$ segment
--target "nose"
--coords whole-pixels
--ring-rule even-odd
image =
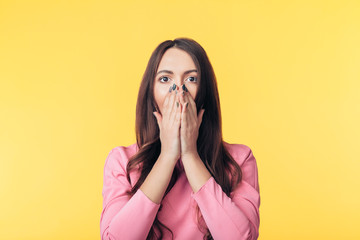
[[[182,83],[180,82],[176,82],[178,83],[173,83],[172,88],[173,86],[173,90],[175,90],[180,91],[182,86]]]
[[[175,87],[176,90],[181,91],[183,88],[185,90],[183,86],[184,85],[186,89],[186,87],[185,82],[184,82],[180,80],[176,81],[174,81]]]

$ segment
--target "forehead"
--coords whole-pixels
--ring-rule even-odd
[[[189,54],[183,50],[176,48],[169,48],[164,54],[159,64],[158,70],[165,70],[163,69],[176,71],[176,70],[180,71],[192,69],[196,69],[196,66],[194,62]]]

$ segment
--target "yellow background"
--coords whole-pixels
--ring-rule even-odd
[[[360,205],[360,126],[360,1],[185,1],[0,1],[0,235],[0,239],[100,239],[99,221],[102,208],[103,167],[107,155],[113,147],[135,143],[135,107],[140,81],[151,53],[160,42],[178,37],[190,37],[199,42],[207,52],[216,74],[220,93],[224,139],[229,142],[246,144],[252,149],[258,165],[261,200],[260,239],[359,239]]]

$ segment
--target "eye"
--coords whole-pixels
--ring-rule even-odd
[[[197,82],[197,78],[195,77],[190,77],[187,79],[191,82]]]
[[[169,80],[169,78],[165,76],[162,76],[159,78],[160,82],[168,82]]]

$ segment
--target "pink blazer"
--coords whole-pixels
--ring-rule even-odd
[[[204,234],[198,227],[195,208],[197,204],[205,222],[215,240],[229,240],[233,239],[242,240],[254,240],[258,238],[260,221],[259,212],[260,200],[257,163],[251,150],[248,146],[241,144],[232,144],[224,142],[225,146],[242,169],[242,180],[231,194],[230,198],[223,192],[221,187],[212,177],[202,186],[198,192],[194,193],[187,179],[183,167],[177,182],[163,200],[161,210],[159,205],[153,202],[139,189],[131,198],[125,193],[132,187],[126,179],[126,166],[129,158],[137,152],[138,148],[136,143],[129,146],[119,146],[112,149],[108,155],[105,162],[102,194],[103,198],[103,208],[100,219],[100,231],[102,240],[138,239],[146,239],[157,213],[159,220],[172,230],[174,239],[202,239]],[[130,175],[132,185],[140,177],[138,172],[133,171]],[[164,229],[164,239],[171,239],[171,234]]]

